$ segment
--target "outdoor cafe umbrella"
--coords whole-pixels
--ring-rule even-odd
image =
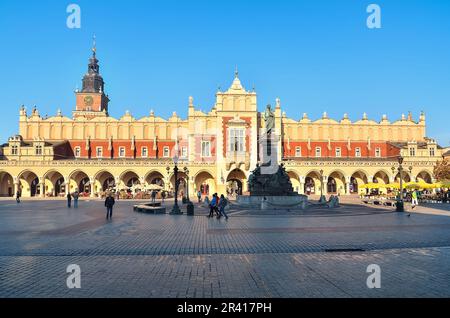
[[[417,182],[410,182],[405,185],[405,188],[408,189],[430,189],[434,187],[433,184],[429,184],[425,182],[421,181]]]
[[[151,184],[147,186],[146,189],[151,190],[162,190],[163,188],[162,186],[155,184]]]
[[[370,189],[378,189],[386,186],[384,185],[383,185],[376,183],[370,183],[366,184],[362,186],[361,187],[361,188]]]

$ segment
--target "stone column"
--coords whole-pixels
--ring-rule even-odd
[[[90,188],[91,188],[90,198],[95,198],[95,181],[94,177],[90,177],[89,179],[91,180],[89,181],[91,186]]]
[[[327,188],[328,176],[323,176],[322,180],[322,184],[319,186],[323,186],[323,187],[322,191],[323,195],[327,195]],[[320,193],[319,194],[320,196]]]
[[[300,186],[299,190],[299,194],[305,194],[304,188],[305,186],[305,178],[304,176],[300,176],[299,179],[299,185],[300,183],[299,188]]]
[[[40,198],[45,198],[45,179],[41,178],[40,181],[39,185],[40,187]]]
[[[346,180],[346,185],[345,183],[346,189],[345,188],[346,193],[344,194],[349,195],[350,195],[350,191],[351,177],[347,177],[345,178]]]
[[[20,185],[20,181],[19,180],[15,180],[14,183],[14,192],[13,196],[16,197],[16,194],[19,189]]]

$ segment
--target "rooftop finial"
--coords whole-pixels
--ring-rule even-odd
[[[235,69],[235,78],[238,78],[239,72],[238,71],[238,67],[236,64]]]
[[[94,33],[93,38],[93,48],[92,46],[93,55],[95,58],[96,52],[96,36]]]

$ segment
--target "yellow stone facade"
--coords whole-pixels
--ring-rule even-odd
[[[175,113],[167,119],[156,116],[152,110],[147,117],[135,118],[128,110],[119,120],[108,115],[107,108],[108,97],[101,91],[95,94],[103,96],[102,106],[95,110],[79,107],[78,103],[92,100],[85,98],[89,93],[77,92],[77,105],[71,117],[65,116],[59,111],[55,117],[43,118],[35,108],[29,115],[24,107],[19,110],[19,134],[11,138],[0,150],[0,196],[12,196],[20,187],[23,197],[63,195],[68,189],[72,192],[88,185],[90,197],[98,197],[108,186],[117,189],[143,188],[157,181],[167,190],[173,189],[174,183],[172,157],[177,154],[181,171],[186,167],[190,175],[181,174],[190,195],[194,196],[201,189],[205,194],[224,193],[231,187],[240,193],[246,192],[246,179],[260,161],[259,153],[261,132],[264,128],[264,121],[258,107],[256,92],[244,89],[237,72],[229,90],[216,92],[216,101],[209,112],[200,111],[190,96],[188,100],[188,118],[182,119]],[[310,120],[306,114],[299,114],[299,120],[289,118],[283,113],[280,99],[276,99],[274,108],[277,151],[278,160],[284,164],[290,176],[294,189],[300,193],[317,193],[321,191],[344,194],[357,193],[362,184],[373,181],[388,183],[395,181],[398,176],[398,154],[404,155],[405,181],[418,180],[433,181],[433,167],[443,154],[443,150],[433,140],[426,137],[426,121],[423,112],[416,122],[410,114],[390,123],[385,115],[378,121],[371,120],[364,114],[361,120],[352,123],[346,114],[339,121],[328,118],[326,112],[319,120]]]

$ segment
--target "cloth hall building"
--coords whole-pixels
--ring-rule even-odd
[[[216,92],[216,101],[209,112],[200,111],[191,96],[187,101],[188,115],[184,120],[175,113],[166,120],[151,111],[147,117],[135,118],[127,111],[120,119],[109,116],[108,99],[94,48],[83,82],[82,89],[75,92],[75,109],[70,118],[59,111],[52,117],[42,116],[36,107],[30,113],[22,106],[19,112],[19,132],[0,147],[0,196],[13,196],[20,187],[23,196],[56,196],[77,190],[91,197],[99,196],[108,189],[143,189],[152,184],[157,184],[168,190],[174,189],[173,157],[179,158],[181,192],[186,186],[191,196],[200,191],[205,194],[225,193],[231,189],[236,193],[246,192],[248,176],[260,160],[260,134],[264,129],[264,121],[258,107],[256,91],[247,91],[241,83],[237,71],[228,90]],[[306,113],[298,115],[299,119],[288,118],[282,110],[281,101],[277,99],[274,107],[277,155],[278,161],[283,163],[290,177],[294,189],[300,193],[339,193],[343,195],[360,192],[361,185],[369,182],[390,183],[398,180],[398,155],[405,157],[403,180],[433,182],[433,166],[442,158],[443,150],[434,140],[426,137],[426,121],[423,112],[416,121],[410,113],[393,122],[383,115],[379,121],[371,120],[364,114],[360,120],[353,122],[345,114],[341,120],[330,119],[325,112],[321,119],[311,120]]]

